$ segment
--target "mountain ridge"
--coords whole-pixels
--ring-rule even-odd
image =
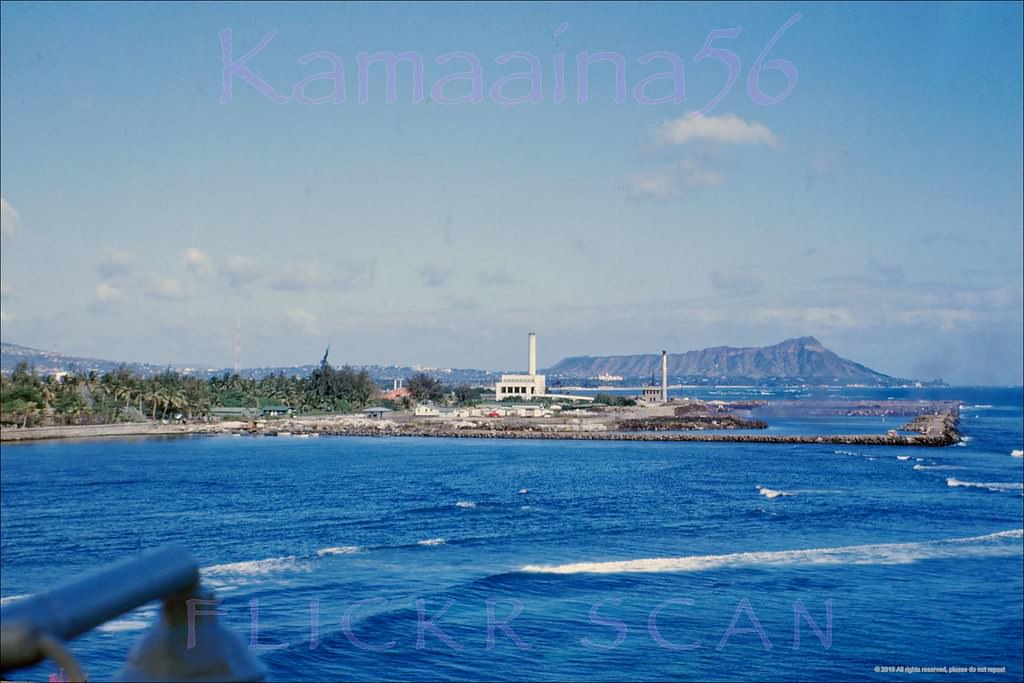
[[[742,347],[720,346],[668,355],[670,380],[676,383],[759,384],[814,384],[891,386],[913,384],[912,380],[889,376],[837,355],[811,336],[789,339],[767,347]],[[139,375],[151,376],[169,369],[189,375],[206,378],[232,371],[226,368],[128,362],[70,356],[5,342],[0,344],[0,369],[9,374],[18,362],[25,361],[40,374],[55,374],[59,372],[110,372],[122,366]],[[616,375],[632,381],[660,380],[660,353],[601,356],[575,356],[564,358],[544,371],[557,384],[569,380],[580,380],[585,385],[603,375]],[[384,386],[422,370],[452,383],[487,384],[496,379],[499,373],[485,370],[364,365],[378,383]],[[243,368],[240,375],[256,378],[280,372],[290,375],[308,375],[317,366],[308,364],[292,366]]]
[[[812,384],[863,384],[885,386],[914,383],[909,380],[880,373],[864,365],[837,355],[812,336],[786,339],[778,344],[762,347],[742,347],[720,346],[668,354],[668,374],[674,380],[685,379],[747,384],[794,382]],[[545,371],[551,376],[565,378],[595,378],[605,374],[629,378],[644,378],[652,376],[660,380],[661,368],[660,353],[605,356],[574,356],[563,359]]]

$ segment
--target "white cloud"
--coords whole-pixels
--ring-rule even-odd
[[[135,257],[132,253],[120,249],[108,248],[104,250],[100,260],[96,265],[96,269],[103,278],[109,279],[131,275],[135,268]]]
[[[682,160],[660,169],[628,175],[626,179],[628,194],[632,197],[648,197],[666,199],[679,197],[690,187],[721,185],[726,177],[719,171],[711,166],[706,158],[693,158]]]
[[[97,302],[104,303],[116,303],[123,300],[123,292],[116,286],[106,283],[100,283],[95,289],[96,298]]]
[[[844,162],[849,153],[848,149],[830,149],[832,150],[820,151],[813,156],[808,166],[808,186],[816,181],[822,181],[835,182],[838,171]]]
[[[10,239],[17,235],[21,229],[19,214],[4,198],[0,197],[0,236],[4,239]]]
[[[227,280],[230,286],[235,287],[250,283],[259,277],[258,269],[254,260],[244,256],[231,256],[220,267],[221,272]]]
[[[96,286],[94,300],[90,307],[94,312],[106,312],[119,306],[124,301],[124,293],[120,288],[113,284],[104,282]]]
[[[152,298],[163,300],[180,300],[185,298],[185,294],[177,280],[170,278],[161,279],[157,278],[145,288],[145,294]]]
[[[705,140],[734,145],[751,145],[764,144],[774,148],[780,146],[776,136],[763,124],[756,122],[746,122],[735,115],[711,116],[697,116],[690,114],[664,122],[657,132],[658,140],[673,145],[681,145],[692,140]]]
[[[205,278],[212,272],[212,266],[209,257],[202,251],[195,247],[190,247],[183,252],[182,261],[185,268],[197,276]]]

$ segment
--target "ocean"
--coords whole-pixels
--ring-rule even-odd
[[[831,390],[828,398],[937,398],[961,401],[963,443],[943,449],[814,445],[384,438],[208,437],[39,443],[3,447],[0,471],[0,594],[6,602],[137,552],[171,542],[186,546],[201,563],[204,581],[222,601],[223,622],[250,641],[273,680],[1020,680],[1024,670],[1024,459],[1009,454],[1023,444],[1021,388]],[[112,678],[132,644],[159,615],[156,602],[129,613],[70,643],[93,682]],[[733,388],[676,391],[708,398],[809,398],[810,390]],[[19,679],[47,681],[57,668],[48,661],[17,673]],[[786,420],[785,431],[810,433],[824,426],[821,421]],[[879,425],[879,418],[835,418],[848,431]]]

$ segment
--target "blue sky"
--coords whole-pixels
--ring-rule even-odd
[[[243,365],[311,363],[330,342],[334,361],[516,369],[523,365],[526,331],[537,331],[542,367],[568,355],[680,351],[712,345],[762,345],[813,334],[831,349],[889,374],[966,383],[1021,383],[1024,330],[1021,4],[991,4],[338,4],[4,4],[0,8],[0,188],[3,196],[2,339],[66,353],[151,362],[232,365],[236,324],[241,324]],[[222,103],[224,29],[230,29],[235,60],[273,31],[278,33],[245,65],[285,97],[305,78],[331,68],[326,57],[299,63],[310,52],[337,54],[345,70],[345,102],[277,104],[236,75],[229,102]],[[386,102],[383,65],[370,65],[368,102],[359,102],[358,53],[415,52],[423,59],[424,102],[413,103],[410,65],[398,65],[397,101]],[[749,91],[751,68],[770,38],[797,14],[763,60],[788,59],[798,78],[789,95],[774,104],[759,104]],[[468,67],[465,60],[435,61],[457,50],[480,58],[483,102],[442,105],[430,96],[433,84]],[[530,68],[522,56],[497,65],[494,59],[511,52],[535,54],[540,71],[540,102],[495,103],[491,90],[502,78]],[[671,59],[638,62],[654,52],[673,53],[683,68],[684,101],[638,103],[633,89],[645,78],[672,69]],[[604,52],[622,55],[628,96],[617,104],[613,62],[592,64],[588,102],[578,102],[577,56]],[[738,36],[711,41],[741,60],[734,85],[705,116],[696,116],[727,84],[728,62],[696,58],[713,30],[741,28]],[[769,97],[787,89],[784,71],[767,69],[754,82]],[[565,53],[565,100],[555,103],[556,55]],[[529,95],[532,82],[521,78],[500,90],[507,98]],[[301,92],[308,97],[331,97],[333,81],[321,80]],[[662,79],[643,92],[672,100],[674,81]],[[466,78],[442,92],[451,98],[472,94]]]

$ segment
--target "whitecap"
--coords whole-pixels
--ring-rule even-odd
[[[775,551],[743,552],[714,555],[653,558],[617,561],[587,562],[559,565],[525,565],[519,571],[535,573],[564,574],[591,573],[599,574],[701,571],[761,565],[778,566],[807,565],[857,565],[906,564],[926,559],[1011,556],[1021,555],[1022,549],[1020,539],[1024,538],[1024,529],[1014,529],[979,536],[919,542],[877,544],[824,548]]]
[[[838,493],[841,491],[826,489],[813,489],[777,490],[758,485],[756,488],[760,493],[770,499],[778,497],[784,497],[800,495],[815,494],[825,494]]]
[[[995,492],[1008,491],[1024,491],[1024,483],[1012,482],[990,482],[982,483],[978,482],[962,481],[955,478],[947,478],[947,485],[950,487],[980,488]]]
[[[118,619],[101,624],[96,627],[99,631],[112,633],[130,631],[142,630],[146,629],[151,625],[150,621],[138,619]]]
[[[475,501],[458,500],[455,505],[460,508],[467,509],[474,509],[477,505]]]
[[[911,456],[907,455],[898,455],[896,460],[904,461],[909,460]]]
[[[340,546],[338,547],[328,547],[320,549],[316,553],[318,557],[333,555],[340,555],[357,553],[362,549],[357,546]]]
[[[202,568],[201,573],[203,577],[217,577],[238,575],[245,576],[260,576],[283,571],[298,571],[308,568],[294,556],[286,556],[257,560],[220,564]]]
[[[1019,457],[1024,457],[1024,450],[1019,449],[1015,449],[1010,452],[1010,456],[1021,458]]]
[[[444,538],[433,538],[422,540],[417,542],[417,545],[426,546],[431,546],[444,545],[446,542]]]
[[[19,595],[14,595],[0,598],[0,606],[6,605],[10,603],[18,601],[26,598],[31,597],[31,594],[17,594]]]
[[[765,487],[759,485],[756,487],[760,494],[770,499],[778,497],[789,496],[793,495],[792,493],[784,491],[776,490]]]
[[[966,468],[962,466],[948,465],[931,465],[915,464],[913,468],[915,470],[921,471],[934,470],[961,470]]]
[[[530,492],[529,491],[527,488],[522,488],[518,490],[518,494],[523,495],[524,495]]]

